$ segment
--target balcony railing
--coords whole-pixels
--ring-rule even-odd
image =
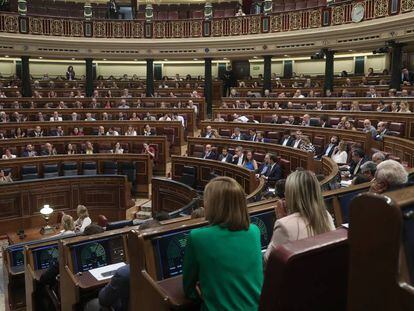
[[[143,20],[90,20],[41,16],[20,16],[16,14],[0,13],[0,33],[17,33],[35,35],[73,37],[116,38],[183,38],[214,37],[252,35],[264,33],[273,33],[309,29],[353,23],[351,13],[355,3],[362,3],[366,9],[362,21],[370,20],[414,11],[414,0],[364,0],[362,1],[353,1],[326,7],[319,7],[288,12],[276,13],[269,15],[251,15],[242,17],[216,18],[209,20],[198,19],[184,20],[171,20],[147,22]]]

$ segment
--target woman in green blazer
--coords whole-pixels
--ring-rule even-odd
[[[210,181],[204,192],[204,205],[206,217],[210,224],[209,226],[192,230],[188,237],[183,266],[183,283],[186,296],[191,299],[202,299],[202,310],[234,311],[241,310],[245,311],[258,309],[259,298],[263,281],[263,274],[260,235],[260,231],[257,226],[250,224],[245,194],[241,186],[233,179],[226,177],[217,177]]]

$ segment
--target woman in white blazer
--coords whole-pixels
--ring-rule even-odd
[[[285,191],[286,204],[288,216],[279,219],[275,222],[274,229],[271,241],[268,246],[265,256],[265,263],[269,256],[272,248],[274,248],[278,245],[291,241],[299,240],[330,231],[335,229],[332,217],[327,211],[323,199],[320,185],[314,173],[310,171],[301,170],[291,173],[286,180]]]

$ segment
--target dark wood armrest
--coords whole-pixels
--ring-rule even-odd
[[[172,309],[177,310],[199,310],[199,304],[185,297],[182,282],[182,276],[178,276],[156,282],[157,284],[164,293],[165,293],[169,300]]]

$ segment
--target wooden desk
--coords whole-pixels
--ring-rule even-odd
[[[400,113],[368,111],[357,111],[359,112],[327,110],[320,111],[301,109],[283,109],[279,110],[261,109],[214,109],[213,114],[213,118],[215,118],[219,112],[225,120],[233,121],[232,115],[235,113],[239,115],[243,115],[253,117],[257,121],[261,123],[267,123],[273,114],[277,114],[280,120],[282,118],[287,119],[290,115],[294,116],[296,121],[299,122],[304,114],[309,114],[311,118],[318,118],[324,115],[332,119],[339,119],[342,117],[347,117],[355,122],[354,126],[358,129],[362,129],[364,119],[369,119],[374,125],[381,121],[397,123],[402,123],[403,125],[401,132],[402,137],[414,139],[414,119],[412,113]],[[256,124],[249,123],[251,127],[255,127]]]
[[[284,168],[287,174],[298,167],[302,167],[311,170],[315,170],[315,163],[313,157],[313,155],[305,151],[279,145],[247,141],[238,141],[227,139],[216,139],[200,138],[188,137],[188,146],[187,151],[188,155],[197,157],[196,154],[203,152],[205,144],[210,144],[214,147],[218,147],[218,152],[220,152],[222,147],[227,147],[231,149],[241,146],[245,149],[254,151],[256,153],[260,153],[264,154],[270,152],[275,153],[283,159],[290,162]]]
[[[153,162],[149,157],[149,155],[141,154],[133,154],[127,153],[123,154],[101,153],[102,154],[88,155],[81,154],[77,155],[61,155],[19,158],[7,160],[0,160],[0,168],[10,170],[14,182],[22,179],[22,168],[29,165],[37,167],[37,170],[39,178],[44,178],[44,165],[56,164],[60,177],[63,173],[63,163],[76,163],[77,167],[77,174],[82,175],[83,173],[83,164],[89,162],[96,162],[97,174],[105,174],[104,166],[106,162],[113,162],[117,164],[117,172],[123,175],[122,165],[127,164],[135,169],[135,181],[133,186],[134,193],[146,197],[150,194],[149,190],[152,173]],[[4,185],[0,185],[0,188]]]
[[[76,217],[76,208],[78,204],[83,204],[87,206],[92,220],[96,220],[99,214],[103,214],[111,221],[125,219],[125,214],[127,209],[133,206],[134,202],[131,198],[130,186],[125,176],[115,175],[94,175],[92,176],[76,176],[24,181],[1,185],[0,198],[0,234],[4,234],[8,232],[16,232],[20,229],[37,228],[44,225],[44,220],[39,211],[44,204],[49,204],[55,210],[50,220],[50,224],[56,224],[57,212],[62,211]]]
[[[24,150],[27,144],[32,144],[37,154],[41,153],[42,146],[46,143],[51,143],[55,148],[58,154],[64,157],[66,146],[70,143],[76,147],[79,154],[85,142],[89,141],[94,145],[95,151],[99,150],[105,153],[109,160],[113,155],[108,152],[118,141],[124,149],[124,154],[120,155],[119,159],[122,159],[122,156],[131,157],[136,157],[138,162],[140,156],[135,155],[143,153],[143,143],[148,143],[156,148],[157,157],[154,164],[154,174],[165,175],[167,161],[169,157],[169,149],[167,140],[165,136],[65,136],[63,137],[25,138],[6,140],[0,140],[0,153],[4,154],[5,149],[11,149],[13,154],[20,156]],[[78,158],[82,161],[90,161],[101,158],[101,154],[97,153],[92,155],[83,155],[84,157]],[[37,160],[28,160],[42,162],[49,159],[53,159],[54,157],[36,157]],[[0,162],[2,167],[6,168],[10,160]],[[148,170],[140,171],[140,174],[148,172]],[[148,166],[142,166],[145,168],[151,168]]]
[[[41,231],[40,233],[42,227],[33,228],[29,228],[24,230],[25,237],[22,240],[17,233],[18,232],[10,232],[6,233],[8,240],[10,245],[15,244],[28,242],[38,240],[46,239],[51,237],[59,233],[61,231],[53,226],[53,232],[52,232],[48,234],[41,234]],[[46,223],[45,221],[44,226]]]
[[[155,129],[157,135],[165,135],[172,148],[172,151],[179,155],[181,151],[181,146],[185,143],[184,138],[184,130],[181,121],[64,121],[60,122],[36,122],[12,123],[0,123],[0,131],[5,132],[10,137],[18,127],[27,132],[33,131],[36,126],[40,126],[43,131],[45,136],[50,135],[58,126],[62,127],[63,131],[68,137],[75,127],[83,129],[85,137],[86,136],[97,137],[98,127],[103,126],[106,132],[111,127],[118,131],[120,135],[118,136],[103,136],[107,141],[109,139],[122,142],[122,138],[128,141],[136,140],[139,136],[124,136],[124,134],[127,130],[128,126],[133,126],[139,135],[143,135],[145,125],[148,124]],[[150,144],[153,136],[143,136]],[[55,136],[48,136],[47,139],[55,139]],[[74,136],[74,138],[82,138],[83,136]],[[33,137],[28,138],[33,139]]]

